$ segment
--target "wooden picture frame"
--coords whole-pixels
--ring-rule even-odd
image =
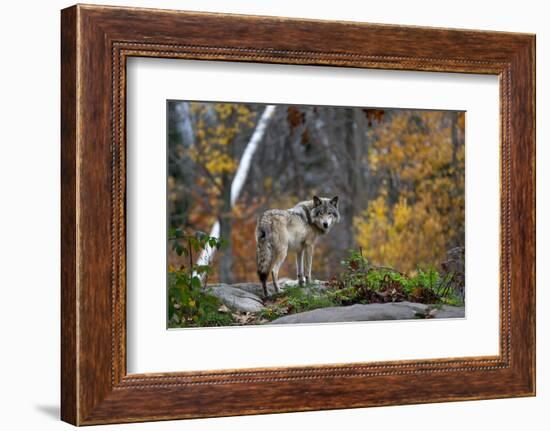
[[[61,416],[64,421],[78,425],[346,408],[526,396],[535,395],[535,35],[522,34],[232,15],[79,5],[62,10],[61,42],[62,172],[62,235]],[[501,195],[500,200],[500,354],[496,356],[274,368],[128,375],[126,371],[125,272],[125,123],[126,59],[131,56],[335,66],[383,69],[491,74],[500,76]]]

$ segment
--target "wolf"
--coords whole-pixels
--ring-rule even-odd
[[[312,200],[300,202],[292,208],[285,210],[275,209],[267,210],[258,219],[255,233],[256,239],[256,254],[257,272],[263,288],[264,297],[267,297],[267,278],[271,274],[276,292],[281,291],[278,281],[278,272],[290,251],[296,252],[297,279],[300,285],[311,281],[311,269],[315,243],[319,237],[328,233],[334,225],[340,221],[340,213],[338,207],[338,196],[331,198],[321,198],[314,195]]]

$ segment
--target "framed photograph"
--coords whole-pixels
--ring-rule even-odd
[[[62,10],[61,44],[62,54],[62,420],[82,425],[528,396],[535,395],[535,35],[81,5]]]

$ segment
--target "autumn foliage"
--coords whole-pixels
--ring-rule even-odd
[[[464,113],[452,114],[429,111],[403,111],[393,116],[368,132],[372,138],[372,143],[368,156],[368,162],[372,168],[372,174],[381,180],[377,195],[354,221],[358,244],[364,248],[371,260],[406,271],[429,265],[434,265],[443,260],[447,249],[464,241],[464,147],[463,143]]]
[[[214,223],[219,222],[221,234],[228,246],[214,255],[209,280],[231,282],[256,280],[254,231],[257,217],[267,208],[288,208],[315,195],[340,197],[341,223],[319,242],[313,262],[314,278],[329,280],[341,270],[341,262],[349,257],[350,250],[362,249],[365,259],[375,265],[383,265],[413,276],[422,268],[439,268],[448,249],[464,246],[465,114],[461,112],[279,105],[256,150],[242,191],[235,202],[231,202],[231,186],[245,149],[265,109],[262,104],[216,103],[171,101],[168,114],[168,213],[170,227],[209,233]],[[280,272],[282,276],[295,277],[294,256],[289,256]],[[177,269],[181,264],[181,257],[169,249],[168,260]]]

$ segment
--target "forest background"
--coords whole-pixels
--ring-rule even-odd
[[[272,208],[286,209],[315,195],[327,197],[339,196],[341,221],[316,247],[312,270],[314,278],[324,280],[334,277],[351,250],[359,250],[370,262],[410,274],[421,268],[439,268],[451,249],[464,246],[465,112],[316,106],[168,101],[168,174],[167,187],[169,228],[189,232],[216,233],[224,239],[224,247],[212,253],[210,282],[232,283],[256,280],[254,232],[257,218],[264,210]],[[184,258],[167,246],[169,268],[178,268],[184,265]],[[281,276],[295,278],[294,258],[290,256],[281,270]]]

